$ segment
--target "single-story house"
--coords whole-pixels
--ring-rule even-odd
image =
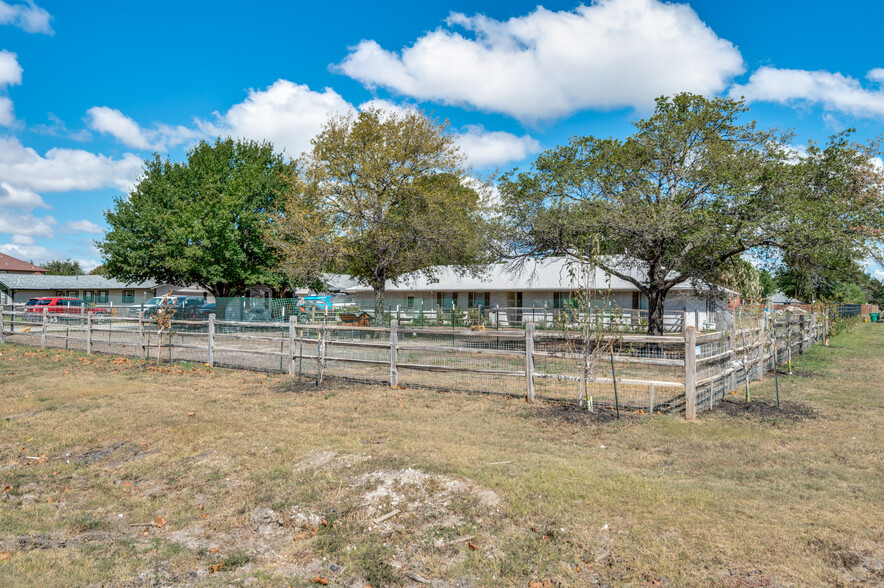
[[[0,274],[0,303],[6,304],[15,303],[25,303],[33,297],[62,296],[79,298],[88,303],[107,306],[136,304],[144,302],[155,295],[156,284],[151,282],[129,284],[97,275],[60,276],[56,275],[12,274]]]
[[[589,290],[595,292],[593,306],[614,308],[627,312],[632,310],[641,311],[648,309],[648,299],[634,284],[596,268],[585,276],[580,266],[561,257],[542,260],[529,260],[518,269],[507,263],[494,263],[478,276],[463,275],[451,266],[435,268],[433,280],[419,273],[386,284],[385,305],[388,309],[401,312],[433,312],[437,309],[457,308],[512,309],[510,321],[531,320],[531,316],[546,316],[540,311],[547,309],[565,308],[573,304],[578,292]],[[727,300],[713,300],[699,294],[691,284],[685,283],[671,289],[664,305],[664,313],[687,315],[687,325],[706,328],[716,323],[717,314],[727,310]],[[373,290],[369,287],[357,284],[342,289],[360,306],[370,309],[374,303]]]
[[[46,269],[8,255],[0,253],[0,274],[31,274],[42,275],[48,273]]]

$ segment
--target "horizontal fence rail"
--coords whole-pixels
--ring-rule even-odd
[[[56,314],[0,306],[0,342],[128,356],[156,362],[194,362],[214,366],[282,373],[319,385],[327,378],[386,384],[395,387],[417,387],[486,393],[576,402],[590,410],[600,406],[645,412],[684,412],[689,419],[755,380],[761,380],[770,369],[804,355],[806,348],[827,336],[826,318],[807,313],[775,313],[753,318],[738,313],[729,330],[702,333],[690,325],[685,332],[654,336],[626,332],[616,333],[542,329],[530,322],[521,330],[419,326],[391,320],[390,326],[358,326],[343,324],[303,324],[292,314],[286,322],[221,320],[210,314],[205,320],[175,319],[164,321],[146,315]]]

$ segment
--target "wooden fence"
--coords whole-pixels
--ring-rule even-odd
[[[602,336],[604,354],[588,348],[577,332],[538,330],[529,322],[523,330],[480,330],[400,326],[394,319],[388,327],[363,327],[340,325],[299,325],[292,316],[288,323],[218,321],[211,314],[206,321],[173,320],[165,330],[149,317],[51,315],[0,308],[0,341],[130,356],[153,361],[190,361],[226,367],[280,372],[320,384],[328,377],[387,384],[393,387],[422,387],[524,396],[530,403],[538,398],[576,401],[590,409],[599,406],[654,412],[684,411],[686,418],[694,418],[698,410],[710,408],[726,394],[751,381],[761,379],[775,362],[789,361],[825,335],[825,324],[812,315],[774,316],[773,322],[738,330],[702,333],[690,326],[683,333],[660,336],[617,333]]]

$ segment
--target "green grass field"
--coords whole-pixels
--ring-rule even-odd
[[[807,354],[807,375],[779,376],[782,410],[773,409],[773,376],[752,385],[752,404],[747,407],[738,395],[691,424],[675,416],[626,415],[621,421],[552,404],[529,405],[516,399],[329,382],[320,389],[283,377],[186,365],[149,367],[134,360],[4,345],[0,354],[0,586],[307,585],[356,586],[578,586],[795,586],[884,585],[884,325],[864,324]]]

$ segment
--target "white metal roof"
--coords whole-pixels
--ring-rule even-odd
[[[600,290],[639,291],[634,284],[609,274],[598,268],[585,275],[578,263],[563,257],[556,257],[542,260],[529,260],[518,266],[508,263],[492,263],[480,276],[462,275],[452,266],[434,268],[434,280],[422,274],[415,274],[399,279],[396,283],[387,280],[386,293],[453,291],[565,291],[586,288]],[[370,287],[356,284],[343,290],[350,293],[371,291]],[[674,287],[673,290],[690,290],[694,287],[687,282]],[[639,273],[633,269],[628,275],[639,277]]]

